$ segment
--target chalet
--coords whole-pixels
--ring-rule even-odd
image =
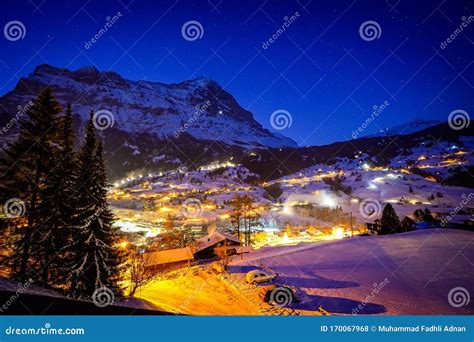
[[[188,246],[184,248],[172,249],[153,252],[145,253],[144,258],[145,268],[155,272],[168,271],[191,265],[192,261],[206,259],[212,259],[216,257],[219,250],[226,249],[229,255],[250,253],[253,249],[249,246],[243,246],[242,241],[230,234],[216,231],[197,240],[192,246]]]
[[[367,228],[368,230],[368,234],[371,235],[379,235],[382,229],[381,223],[379,219],[377,219],[372,223],[366,223]]]
[[[412,215],[407,215],[402,219],[400,223],[403,232],[404,231],[408,231],[425,229],[442,228],[441,222],[436,218],[432,218],[434,219],[430,221],[425,221]]]
[[[474,220],[471,216],[465,215],[457,215],[453,217],[452,217],[448,220],[446,220],[448,229],[449,228],[456,229],[468,230],[469,231],[474,231]]]
[[[404,231],[409,231],[416,230],[417,228],[417,226],[420,221],[420,220],[416,218],[412,215],[407,215],[400,221],[400,225]]]
[[[206,236],[197,240],[195,243],[194,251],[194,255],[196,259],[210,259],[216,257],[216,251],[219,249],[226,248],[230,255],[250,252],[248,248],[244,247],[242,241],[236,237],[230,234],[217,231],[215,231]]]
[[[171,249],[148,253],[144,253],[144,263],[145,268],[154,271],[154,272],[167,271],[179,268],[190,265],[193,260],[194,260],[194,256],[190,247],[184,247],[186,248]]]

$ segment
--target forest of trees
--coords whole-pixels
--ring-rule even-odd
[[[49,89],[45,89],[36,99],[19,122],[20,129],[18,139],[4,150],[0,158],[0,194],[3,199],[14,199],[24,205],[24,212],[3,220],[0,233],[3,252],[1,263],[8,266],[9,276],[20,281],[30,280],[41,286],[58,289],[73,298],[90,299],[96,289],[106,287],[120,297],[121,293],[119,284],[124,257],[118,248],[118,238],[112,224],[114,219],[106,198],[108,186],[103,157],[103,145],[98,141],[91,113],[80,147],[76,149],[72,109],[69,104],[64,111]]]

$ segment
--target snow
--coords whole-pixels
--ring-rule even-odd
[[[406,135],[417,132],[422,130],[442,123],[440,120],[424,120],[418,119],[403,124],[381,130],[377,133],[364,136],[365,137],[378,137],[387,136],[402,135]]]
[[[196,251],[200,251],[205,249],[227,239],[238,243],[242,243],[239,239],[232,235],[225,233],[217,231],[215,231],[197,240],[196,241]]]
[[[259,123],[255,121],[252,114],[241,107],[230,94],[226,92],[215,82],[202,77],[175,84],[167,84],[156,82],[127,80],[113,72],[99,72],[95,67],[84,67],[74,71],[58,68],[48,65],[40,65],[23,82],[50,86],[54,88],[54,93],[60,103],[64,105],[68,102],[74,102],[73,110],[80,115],[83,121],[88,120],[90,110],[105,109],[113,113],[115,127],[128,133],[143,132],[150,132],[161,138],[172,137],[183,129],[187,133],[198,139],[208,140],[212,131],[212,139],[231,145],[236,145],[250,148],[255,147],[296,147],[296,142],[280,134],[276,135],[262,127]],[[15,101],[14,107],[20,103],[25,103],[31,98],[31,94],[19,91],[10,95],[9,99]],[[198,110],[205,106],[204,112]],[[71,99],[80,99],[80,101],[71,101]]]
[[[243,278],[227,274],[218,275],[205,266],[195,266],[180,271],[176,271],[166,276],[153,281],[137,290],[136,297],[143,299],[164,310],[175,313],[198,315],[242,315],[287,314],[287,309],[281,308],[272,308],[268,303],[263,303],[259,296],[260,287],[248,285],[243,282]],[[320,312],[314,312],[317,316]]]
[[[303,244],[292,246],[266,247],[242,256],[235,256],[228,267],[228,274],[216,274],[204,266],[196,266],[175,272],[152,282],[137,292],[137,296],[171,312],[204,315],[252,315],[283,314],[280,308],[274,309],[259,297],[261,286],[247,285],[244,280],[246,272],[259,268],[278,273],[276,284],[289,286],[294,289],[300,302],[291,304],[290,308],[302,315],[320,315],[322,309],[334,315],[407,315],[474,314],[474,302],[459,308],[452,307],[447,301],[448,291],[457,286],[465,287],[470,293],[474,293],[474,273],[471,261],[474,257],[474,233],[454,230],[438,230],[434,229],[387,236],[359,237],[349,239]]]
[[[144,254],[144,257],[146,266],[150,266],[181,261],[193,260],[194,258],[193,252],[192,252],[190,247],[184,247],[186,248],[181,248],[166,250]]]
[[[447,299],[448,293],[453,287],[462,286],[474,294],[474,271],[472,262],[474,255],[474,233],[454,230],[426,230],[394,235],[352,238],[335,242],[316,243],[294,246],[264,248],[244,256],[242,260],[231,261],[231,271],[243,273],[262,264],[279,274],[280,282],[297,288],[302,291],[303,301],[296,307],[305,310],[321,306],[327,311],[338,314],[353,314],[352,310],[374,292],[374,284],[386,284],[359,313],[364,314],[412,315],[427,314],[474,314],[474,302],[460,308],[451,307]]]
[[[55,298],[67,298],[58,291],[53,290],[44,288],[34,285],[28,281],[21,283],[10,279],[0,278],[0,290],[11,292],[12,294],[11,300],[15,300],[19,294],[27,294],[51,297],[51,301]],[[121,298],[114,301],[113,305],[131,307],[137,309],[156,310],[160,309],[148,301],[142,299],[136,298],[130,298]]]

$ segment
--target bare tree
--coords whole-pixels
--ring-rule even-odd
[[[252,227],[260,225],[259,218],[260,216],[257,212],[254,206],[254,202],[253,198],[248,195],[238,196],[240,195],[235,195],[231,201],[232,213],[230,216],[230,220],[234,227],[238,238],[241,239],[242,232],[244,236],[244,244],[248,246],[251,244]]]
[[[144,255],[144,249],[138,248],[131,251],[129,258],[130,270],[130,283],[131,281],[130,290],[130,297],[133,297],[137,289],[147,284],[155,278],[156,274],[152,269],[146,267],[146,259]]]
[[[219,247],[215,248],[215,252],[217,256],[220,260],[225,269],[226,269],[228,264],[229,264],[232,259],[232,257],[229,251],[227,241],[227,239],[224,245],[224,246]]]

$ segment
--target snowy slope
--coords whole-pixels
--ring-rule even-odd
[[[451,306],[448,302],[448,292],[457,285],[466,288],[470,293],[474,293],[474,269],[471,261],[474,257],[474,233],[464,231],[432,229],[394,235],[370,237],[361,237],[334,242],[316,243],[294,246],[263,248],[232,262],[231,272],[244,273],[263,264],[279,274],[279,282],[298,288],[302,302],[294,307],[311,313],[320,306],[333,314],[354,314],[372,314],[407,315],[474,314],[474,301],[458,308]]]
[[[440,120],[422,120],[418,119],[399,125],[390,128],[386,128],[375,134],[366,135],[365,137],[378,137],[400,135],[406,135],[417,132],[422,130],[442,123]]]
[[[140,290],[136,295],[170,312],[203,315],[259,315],[284,314],[281,308],[268,306],[259,296],[262,285],[257,286],[245,284],[244,279],[246,272],[263,266],[279,274],[275,283],[292,286],[301,302],[290,304],[301,315],[320,315],[320,307],[333,315],[449,315],[474,314],[474,301],[460,307],[452,307],[448,301],[448,292],[455,287],[463,287],[472,294],[474,290],[474,270],[471,261],[474,257],[474,233],[454,230],[427,230],[387,236],[361,237],[337,241],[302,244],[296,246],[270,247],[263,248],[241,257],[235,257],[228,266],[229,274],[219,275],[211,271],[197,267],[182,270],[171,276],[157,279]]]

